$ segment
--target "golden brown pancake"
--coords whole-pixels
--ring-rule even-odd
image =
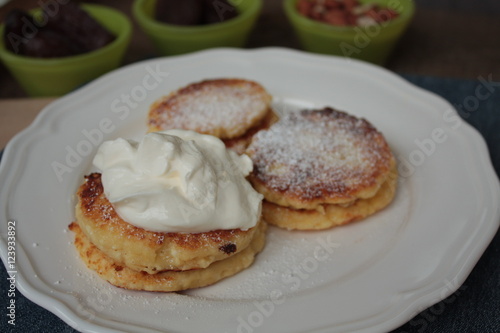
[[[263,203],[263,218],[267,222],[285,229],[296,230],[314,230],[325,229],[341,225],[360,220],[375,213],[389,205],[395,195],[397,184],[397,171],[394,167],[393,173],[382,185],[378,192],[372,198],[362,199],[357,199],[352,203],[347,205],[331,204],[324,204],[312,210],[302,209],[295,209],[281,206],[265,201]]]
[[[184,290],[194,288],[206,286],[214,283],[222,279],[233,275],[249,266],[253,263],[256,254],[263,249],[265,242],[265,233],[267,225],[264,223],[259,224],[253,238],[248,246],[242,251],[226,259],[215,262],[206,268],[193,270],[179,271],[166,271],[153,274],[133,270],[116,262],[106,255],[90,242],[77,223],[73,222],[69,227],[75,234],[75,245],[79,254],[89,269],[96,271],[98,275],[112,284],[119,287],[136,290],[159,291],[167,292]]]
[[[386,206],[394,198],[395,188],[393,181],[396,162],[389,147],[382,134],[367,121],[331,108],[325,108],[321,110],[306,110],[294,113],[289,113],[268,129],[258,132],[253,138],[246,152],[251,158],[254,164],[253,172],[249,175],[249,179],[256,190],[264,195],[263,215],[267,222],[289,229],[320,229],[342,224],[368,216]],[[385,183],[384,191],[379,192]]]
[[[239,229],[225,230],[218,230],[201,233],[166,233],[149,231],[132,225],[120,218],[109,201],[105,196],[99,172],[85,177],[86,181],[81,185],[77,193],[76,219],[82,231],[96,247],[118,264],[137,271],[144,271],[151,274],[166,270],[184,270],[204,268],[216,261],[223,260],[244,250],[250,244],[258,227],[251,228],[245,231]]]
[[[149,111],[148,120],[149,132],[172,129],[184,129],[215,136],[223,140],[232,140],[235,150],[239,149],[234,140],[239,139],[244,139],[248,141],[248,132],[254,129],[269,125],[269,121],[275,116],[270,107],[272,98],[260,84],[252,81],[240,79],[212,79],[191,84],[165,96],[153,103]],[[245,140],[238,143],[244,144]]]
[[[346,204],[358,199],[370,198],[376,193],[389,174],[394,165],[395,161],[390,149],[383,136],[367,121],[330,108],[319,110],[308,110],[288,114],[268,129],[259,132],[254,136],[250,145],[246,152],[254,161],[254,169],[249,178],[256,189],[264,195],[267,201],[283,206],[299,209],[314,209],[321,204]]]

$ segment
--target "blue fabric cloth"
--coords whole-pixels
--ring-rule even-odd
[[[487,333],[500,332],[500,232],[498,232],[465,282],[453,295],[422,312],[406,324],[390,333],[431,333],[452,332],[456,333],[475,332]],[[478,80],[463,80],[407,75],[402,76],[408,80],[419,86],[435,93],[449,101],[459,112],[462,118],[478,130],[486,140],[494,168],[498,177],[500,177],[500,82],[496,82],[497,86],[488,86],[492,90],[490,95],[482,100],[475,95],[487,92],[482,88],[478,88],[484,81],[488,81],[488,77],[478,78]]]
[[[500,332],[500,232],[495,237],[466,281],[453,295],[425,310],[407,323],[390,333],[428,333],[455,332],[459,333],[472,332]],[[497,174],[500,175],[500,86],[489,86],[490,90],[486,88],[476,88],[484,82],[479,78],[475,80],[465,80],[409,75],[401,75],[407,80],[425,89],[432,91],[446,99],[458,109],[465,120],[481,132],[488,145],[492,161]],[[6,269],[2,266],[0,273],[0,307],[2,311],[2,318],[0,322],[0,332],[37,332],[63,333],[77,332],[53,314],[28,300],[17,291],[16,296],[16,327],[8,326],[6,314],[8,285]],[[477,89],[482,93],[481,97],[491,90],[491,94],[487,98],[481,99],[477,98]],[[484,77],[486,82],[489,77]]]

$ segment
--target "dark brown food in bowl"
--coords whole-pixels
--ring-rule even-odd
[[[64,5],[60,5],[54,13],[43,12],[42,16],[37,19],[25,12],[18,10],[12,10],[7,16],[5,24],[4,43],[7,49],[16,54],[32,57],[43,58],[55,58],[71,56],[89,52],[105,46],[114,40],[115,36],[109,32],[77,5],[72,2]]]
[[[20,54],[31,57],[46,58],[51,58],[64,57],[70,55],[81,53],[77,45],[72,43],[68,38],[49,29],[42,29],[32,38],[24,46]]]
[[[158,21],[169,24],[185,26],[204,25],[218,23],[226,21],[235,17],[238,15],[236,8],[226,0],[185,0],[181,1],[175,0],[158,0],[156,3],[155,16]]]
[[[61,5],[59,11],[52,17],[48,21],[46,27],[65,35],[81,47],[84,52],[92,51],[101,48],[113,41],[115,37],[103,27],[86,12],[74,3],[71,2],[65,5]]]
[[[156,19],[162,22],[170,24],[179,25],[195,25],[199,24],[200,18],[202,16],[203,6],[202,2],[198,0],[168,1],[170,0],[158,0],[156,4]]]

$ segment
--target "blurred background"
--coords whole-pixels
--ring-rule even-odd
[[[388,69],[403,74],[411,74],[476,80],[480,76],[485,77],[492,74],[495,81],[500,80],[500,7],[500,0],[415,0],[416,10],[414,18],[408,29],[385,65]],[[282,0],[264,0],[262,12],[250,36],[246,48],[277,46],[302,49],[283,11]],[[132,39],[122,64],[131,63],[159,55],[150,41],[132,17],[132,0],[90,0],[85,2],[101,4],[116,8],[130,17],[133,24]],[[0,68],[0,98],[13,98],[28,97],[2,64]],[[0,9],[0,20],[3,22],[7,13],[14,8],[28,9],[37,7],[40,0],[12,0],[5,3]]]

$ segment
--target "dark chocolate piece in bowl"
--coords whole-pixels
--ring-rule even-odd
[[[169,24],[187,26],[200,24],[203,13],[203,5],[201,1],[197,0],[185,0],[181,1],[171,0],[158,0],[156,3],[156,20]]]

